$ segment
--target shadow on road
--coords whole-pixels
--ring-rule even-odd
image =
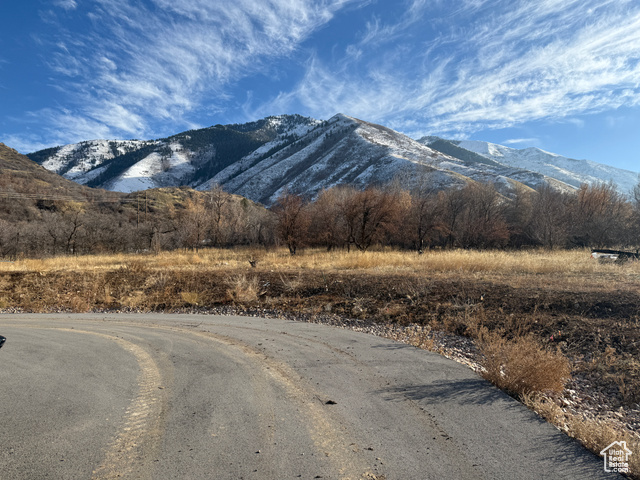
[[[390,401],[398,401],[408,398],[415,401],[427,401],[431,404],[445,403],[484,404],[503,402],[510,398],[507,394],[494,387],[486,380],[479,378],[475,379],[436,380],[428,384],[400,386],[389,389],[384,389],[377,392]],[[510,402],[506,402],[504,407],[508,407]]]
[[[512,462],[520,467],[524,478],[535,478],[534,471],[543,474],[538,478],[565,478],[578,479],[623,478],[613,474],[606,478],[601,465],[601,459],[581,446],[577,441],[562,434],[542,419],[515,400],[483,379],[437,380],[428,384],[401,386],[375,391],[387,400],[401,402],[409,399],[417,402],[432,418],[440,412],[447,410],[459,411],[459,416],[453,421],[463,423],[476,415],[479,423],[489,421],[479,441],[502,446],[512,451]],[[480,409],[474,414],[470,413],[469,405],[482,405],[486,409]],[[451,432],[439,418],[437,422],[445,431],[448,438]],[[506,460],[500,459],[497,464]]]

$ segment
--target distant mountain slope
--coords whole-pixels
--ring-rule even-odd
[[[66,179],[50,171],[39,165],[26,156],[0,142],[0,195],[4,196],[16,194],[20,194],[43,197],[63,196],[69,198],[84,198],[93,196],[98,192]]]
[[[611,181],[616,184],[621,192],[626,194],[630,193],[638,182],[638,173],[586,160],[577,160],[552,153],[536,148],[516,149],[483,141],[460,141],[456,143],[458,147],[477,153],[502,164],[516,168],[526,169],[560,181],[577,188],[584,183],[607,182]]]
[[[318,125],[304,136],[294,142],[282,145],[267,155],[257,152],[228,167],[200,187],[207,188],[210,183],[219,183],[232,192],[269,204],[273,202],[285,189],[313,196],[321,190],[340,184],[367,185],[373,183],[384,183],[389,181],[404,168],[412,164],[428,167],[436,157],[443,155],[395,131],[339,114]]]
[[[54,205],[62,203],[66,204],[89,203],[118,200],[122,194],[89,188],[64,178],[59,175],[48,170],[4,144],[0,143],[0,221],[21,222],[36,220],[40,218],[41,212],[55,209]],[[0,237],[6,232],[0,231]],[[0,253],[6,255],[6,249]]]
[[[425,137],[419,140],[422,143],[429,146],[429,147],[456,158],[460,159],[466,163],[479,163],[488,165],[494,167],[503,167],[503,165],[487,157],[470,150],[458,146],[456,142],[432,136],[433,137]]]
[[[115,158],[138,150],[148,145],[155,144],[151,141],[120,141],[97,140],[93,141],[86,141],[75,144],[52,148],[29,154],[29,158],[38,163],[49,170],[64,176],[65,178],[87,184],[87,179],[91,179],[98,174],[97,167]],[[86,176],[84,175],[91,171],[95,174]]]

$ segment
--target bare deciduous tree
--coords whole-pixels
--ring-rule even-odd
[[[374,242],[379,241],[386,232],[393,228],[395,223],[400,221],[400,198],[396,193],[387,191],[374,187],[370,187],[363,191],[353,190],[352,194],[346,197],[341,207],[347,229],[349,244],[355,245],[359,250],[364,251],[368,250]]]
[[[211,211],[211,242],[212,246],[218,246],[226,244],[227,240],[229,236],[234,217],[231,213],[231,202],[232,198],[231,194],[225,192],[219,184],[213,184],[209,191],[209,200]]]
[[[309,241],[312,245],[321,246],[325,246],[329,251],[344,246],[348,241],[348,236],[347,229],[342,212],[342,206],[345,202],[345,199],[353,193],[354,189],[350,187],[339,186],[324,190],[319,194],[317,198],[310,206],[309,212],[310,218]]]
[[[209,225],[208,213],[205,206],[204,202],[201,198],[197,197],[195,199],[187,199],[184,212],[182,214],[182,227],[184,246],[193,249],[197,252],[203,245],[207,236],[207,229]]]
[[[601,247],[620,245],[627,245],[631,240],[628,235],[632,214],[631,207],[623,195],[618,192],[612,183],[606,184],[601,183],[593,185],[582,185],[578,192],[572,205],[572,242],[577,245],[591,247]]]
[[[470,183],[460,192],[464,200],[464,205],[462,219],[459,223],[456,236],[459,243],[466,248],[490,248],[503,247],[507,243],[509,235],[508,227],[504,218],[505,201],[492,184],[476,183]]]
[[[440,237],[445,229],[444,224],[443,207],[443,203],[438,201],[438,197],[437,192],[426,175],[420,175],[415,179],[413,187],[410,191],[409,206],[405,214],[405,219],[403,223],[406,227],[405,234],[409,235],[412,245],[419,253],[423,252],[426,245],[430,245]]]
[[[511,200],[506,204],[505,211],[505,217],[509,230],[510,237],[509,242],[510,245],[516,247],[540,244],[534,237],[532,229],[532,222],[534,214],[534,200],[536,192],[529,187],[522,184],[516,184],[513,193]]]
[[[304,243],[309,223],[309,218],[305,211],[306,203],[302,196],[285,192],[277,200],[271,209],[276,215],[276,232],[279,239],[286,244],[291,255],[295,255],[298,248]]]
[[[531,230],[533,238],[537,240],[542,246],[548,249],[565,246],[568,239],[570,216],[569,208],[571,200],[571,195],[559,191],[546,184],[536,189],[536,194],[533,198],[533,211],[531,221]]]

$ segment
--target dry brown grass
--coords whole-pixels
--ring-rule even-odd
[[[523,287],[544,285],[567,291],[579,289],[584,291],[621,290],[638,291],[638,282],[640,278],[640,262],[630,262],[624,265],[600,263],[590,258],[589,252],[584,250],[568,251],[485,251],[481,252],[461,250],[428,252],[422,255],[412,252],[390,251],[377,251],[359,252],[307,250],[291,257],[285,250],[272,250],[240,248],[231,250],[219,249],[200,250],[197,254],[190,252],[163,252],[157,255],[129,255],[62,257],[35,260],[29,259],[0,264],[0,273],[18,272],[105,272],[120,268],[130,268],[134,264],[149,271],[233,272],[250,269],[249,260],[257,260],[257,270],[266,271],[293,272],[317,271],[334,272],[423,275],[433,278],[455,275],[460,279],[507,282],[514,287]]]
[[[180,251],[141,255],[104,255],[31,259],[0,263],[0,304],[11,306],[12,299],[4,293],[11,274],[36,274],[45,279],[54,275],[109,275],[119,272],[145,277],[144,289],[148,295],[164,293],[167,277],[211,274],[225,279],[244,274],[265,275],[272,273],[280,274],[284,293],[298,295],[309,276],[345,275],[365,277],[390,275],[403,277],[394,287],[397,292],[404,291],[404,302],[394,302],[376,311],[390,319],[401,319],[407,302],[413,307],[432,301],[429,281],[457,282],[455,293],[445,304],[438,300],[441,308],[464,310],[471,316],[478,315],[471,307],[480,300],[482,292],[475,298],[461,289],[463,283],[507,286],[512,289],[539,289],[552,292],[611,293],[628,292],[634,294],[640,293],[640,262],[630,262],[624,265],[604,264],[591,259],[588,251],[545,251],[541,250],[512,252],[496,251],[432,251],[421,255],[404,251],[377,251],[359,252],[306,250],[292,257],[286,250],[267,250],[259,248],[239,248],[235,249],[205,249],[197,253]],[[46,297],[51,298],[62,287],[43,281],[41,302],[28,290],[22,298],[33,301],[27,308],[46,309]],[[89,285],[92,297],[107,305],[119,301],[118,293],[127,286],[112,286],[102,284],[99,292],[93,292],[95,286]],[[229,299],[239,302],[239,298],[257,298],[248,287],[248,297],[242,294],[243,285],[231,285]],[[459,320],[450,316],[443,319],[443,325],[452,331],[460,331]],[[131,307],[145,308],[144,302],[132,298],[122,303]],[[353,287],[343,282],[344,297],[354,297]],[[201,293],[196,286],[182,286],[181,291]],[[158,295],[156,305],[176,304],[175,299],[163,301]],[[545,308],[549,301],[541,295],[539,308]],[[257,260],[257,268],[250,267],[249,260]],[[193,298],[183,299],[185,303],[192,304]],[[201,295],[197,303],[201,306],[203,299]],[[73,309],[82,309],[78,303]]]
[[[198,292],[188,291],[181,291],[180,294],[181,299],[188,305],[198,306],[200,299],[200,295]]]
[[[136,263],[148,269],[231,269],[248,266],[249,259],[258,260],[258,268],[286,270],[352,270],[393,272],[483,274],[504,275],[561,275],[565,277],[592,275],[637,281],[640,274],[640,262],[630,262],[623,265],[598,262],[590,258],[588,250],[556,251],[537,250],[525,251],[485,251],[453,250],[431,251],[419,256],[415,252],[390,250],[386,251],[348,252],[342,250],[329,252],[310,249],[293,256],[283,249],[267,250],[260,248],[238,248],[234,249],[204,249],[197,253],[180,251],[162,252],[157,255],[127,254],[53,257],[44,259],[24,259],[0,264],[0,272],[94,271],[127,268]]]
[[[484,357],[483,364],[484,369],[483,376],[500,388],[514,395],[518,396],[549,392],[561,393],[564,388],[565,383],[571,376],[571,369],[568,359],[558,351],[551,351],[541,345],[539,341],[531,334],[508,340],[498,331],[489,332],[485,327],[480,334],[479,341],[480,350]]]
[[[254,302],[257,300],[260,293],[258,277],[254,276],[248,276],[244,274],[236,274],[238,275],[229,276],[226,281],[228,288],[227,293],[232,301],[242,303],[249,303]]]
[[[298,290],[304,286],[304,279],[301,275],[289,276],[280,273],[280,280],[282,283],[283,288],[286,293],[295,295]]]
[[[611,346],[607,346],[603,352],[594,352],[588,361],[579,363],[577,370],[583,372],[587,372],[598,377],[607,383],[616,385],[623,404],[627,405],[640,404],[640,359],[633,355],[625,352],[624,354],[618,353],[615,348]],[[620,371],[627,372],[623,376]]]

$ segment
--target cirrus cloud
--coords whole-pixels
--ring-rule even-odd
[[[154,135],[158,122],[169,121],[172,128],[196,126],[191,118],[197,113],[223,111],[230,98],[226,89],[241,78],[270,70],[270,62],[291,56],[313,32],[330,21],[336,12],[348,5],[357,4],[358,0],[221,0],[214,2],[199,0],[157,0],[141,2],[122,0],[95,0],[80,13],[75,0],[59,0],[56,5],[66,10],[77,10],[65,16],[49,11],[43,13],[49,23],[57,24],[56,34],[38,36],[38,41],[48,45],[50,51],[45,61],[51,72],[51,85],[66,96],[63,107],[48,107],[31,115],[38,115],[45,123],[48,138],[65,138],[71,142],[93,131],[95,135],[117,137]],[[87,19],[92,27],[79,32],[78,23]],[[29,123],[29,114],[22,121]]]
[[[23,125],[26,133],[6,133],[23,152],[40,144],[67,143],[92,138],[149,138],[209,124],[250,120],[277,113],[298,113],[324,119],[338,112],[381,123],[414,136],[429,134],[464,137],[481,130],[503,128],[538,120],[582,124],[581,115],[640,105],[640,4],[634,0],[464,0],[455,3],[442,0],[223,0],[86,0],[55,0],[54,6],[39,13],[45,32],[31,32],[38,57],[47,67],[45,82],[56,98],[43,100],[41,106],[4,120],[6,125]]]
[[[306,74],[294,90],[280,94],[271,104],[280,109],[292,104],[325,115],[332,111],[341,111],[370,120],[382,122],[415,135],[430,133],[461,136],[487,128],[502,128],[533,120],[562,118],[640,104],[640,3],[628,1],[543,0],[539,1],[467,1],[465,7],[454,11],[436,3],[417,1],[411,3],[410,13],[389,24],[377,17],[368,22],[360,40],[348,48],[344,58],[336,64],[316,57],[309,62]],[[431,28],[427,35],[420,35],[426,24]],[[263,104],[259,111],[266,111],[272,106]]]

